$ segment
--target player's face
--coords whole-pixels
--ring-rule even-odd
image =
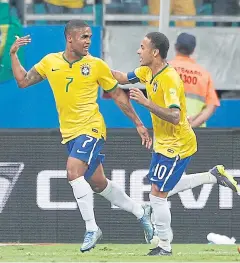
[[[140,58],[140,65],[143,66],[147,66],[151,65],[152,62],[154,58],[154,50],[152,46],[151,40],[146,37],[142,40],[140,47],[137,52]]]
[[[71,34],[71,48],[74,53],[78,56],[81,57],[81,56],[85,56],[89,53],[88,52],[91,42],[92,32],[90,27],[85,27],[83,28],[74,30]]]

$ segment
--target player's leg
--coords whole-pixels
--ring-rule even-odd
[[[154,153],[153,154],[152,160],[148,177],[152,185],[150,195],[149,195],[154,217],[155,225],[155,230],[159,240],[158,246],[150,251],[148,255],[172,255],[171,242],[171,214],[169,206],[167,200],[168,192],[173,189],[180,179],[186,167],[189,162],[190,158],[186,158],[181,161],[178,156],[174,158],[169,158],[160,154]]]
[[[99,140],[90,136],[86,135],[82,135],[68,143],[69,157],[67,163],[67,173],[69,182],[72,187],[74,195],[83,219],[86,225],[86,231],[83,243],[81,249],[82,252],[87,251],[94,247],[96,243],[101,237],[102,233],[95,221],[93,206],[93,193],[89,183],[85,180],[84,176],[88,171],[91,160],[94,155],[94,149],[97,148],[98,144],[103,144]]]
[[[207,172],[193,174],[183,175],[180,180],[174,188],[174,189],[169,192],[168,197],[169,197],[177,193],[190,189],[192,189],[198,186],[205,184],[215,184],[217,183],[223,186],[228,187],[234,191],[240,193],[240,190],[237,184],[237,183],[232,176],[225,171],[224,166],[220,165],[217,165]]]
[[[141,224],[144,230],[146,242],[148,243],[152,240],[153,234],[153,227],[151,221],[151,207],[147,205],[143,206],[136,202],[127,195],[119,186],[119,185],[105,177],[103,168],[101,163],[99,164],[93,175],[89,180],[89,182],[93,190],[94,191],[104,197],[113,204],[128,212],[133,213],[137,218]]]

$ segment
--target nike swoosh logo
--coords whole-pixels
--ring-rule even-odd
[[[82,153],[86,154],[88,152],[82,151],[78,149],[77,152],[78,153]]]
[[[57,71],[61,69],[53,69],[52,67],[52,71]]]

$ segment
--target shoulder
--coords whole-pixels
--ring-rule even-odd
[[[177,81],[181,80],[179,75],[177,71],[176,72],[175,68],[170,65],[169,65],[167,69],[164,73],[163,76],[165,80],[171,81],[175,82],[173,81]]]
[[[50,53],[44,56],[42,59],[43,60],[47,62],[48,61],[50,61],[57,58],[62,58],[62,52],[57,52],[59,53]]]
[[[149,67],[145,66],[141,66],[137,68],[133,71],[137,74],[141,74],[148,75],[146,74],[151,73],[151,69]]]
[[[106,63],[108,62],[106,62],[100,58],[94,57],[91,58],[93,63],[98,66],[99,71],[100,70],[106,70],[104,71],[109,70],[110,70],[110,68],[108,64]]]
[[[210,72],[202,66],[200,64],[196,64],[196,70],[200,73],[201,73],[202,76],[204,77],[204,76],[211,79],[212,78]]]

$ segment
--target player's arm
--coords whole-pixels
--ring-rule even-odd
[[[173,105],[169,108],[164,108],[157,105],[144,96],[143,92],[140,89],[136,88],[130,88],[130,99],[134,100],[140,104],[141,104],[158,117],[162,119],[175,125],[176,125],[179,123],[180,119],[180,110],[177,106]]]
[[[112,73],[114,77],[118,82],[120,84],[125,85],[123,84],[128,84],[130,83],[127,75],[129,74],[119,71],[115,70],[111,70]]]
[[[138,67],[140,68],[136,68],[134,71],[126,73],[114,70],[111,70],[112,73],[114,77],[118,82],[118,83],[123,85],[126,84],[134,84],[140,82],[144,84],[145,82],[145,78],[146,74],[149,69],[146,67]]]
[[[217,107],[218,106],[212,105],[207,105],[202,111],[191,119],[190,124],[192,128],[194,128],[199,127],[209,119],[215,111]]]
[[[216,92],[214,86],[213,81],[210,75],[209,76],[208,87],[207,91],[206,100],[206,105],[202,111],[194,117],[190,123],[193,128],[201,126],[204,123],[210,118],[215,111],[218,106],[220,106],[220,103]]]
[[[133,121],[136,126],[138,132],[142,139],[142,145],[144,145],[146,146],[149,150],[152,144],[152,140],[148,133],[148,131],[145,127],[135,111],[131,103],[130,102],[129,98],[126,94],[121,88],[117,87],[115,89],[109,92],[110,95],[115,102],[122,111],[127,116]]]
[[[115,102],[124,113],[133,121],[142,140],[142,145],[145,145],[148,149],[150,148],[152,144],[152,140],[148,133],[148,131],[144,126],[140,119],[134,110],[127,95],[126,96],[125,92],[118,87],[118,83],[114,77],[110,69],[107,64],[103,61],[99,59],[99,76],[98,81],[101,87],[107,92],[108,92]]]
[[[38,73],[34,67],[29,71],[27,72],[21,64],[18,58],[17,53],[18,49],[22,46],[24,46],[31,42],[30,36],[29,35],[21,38],[17,38],[16,40],[13,44],[10,50],[10,54],[12,66],[13,74],[16,80],[19,87],[24,88],[30,86],[39,82],[43,80],[43,79],[39,73]]]

